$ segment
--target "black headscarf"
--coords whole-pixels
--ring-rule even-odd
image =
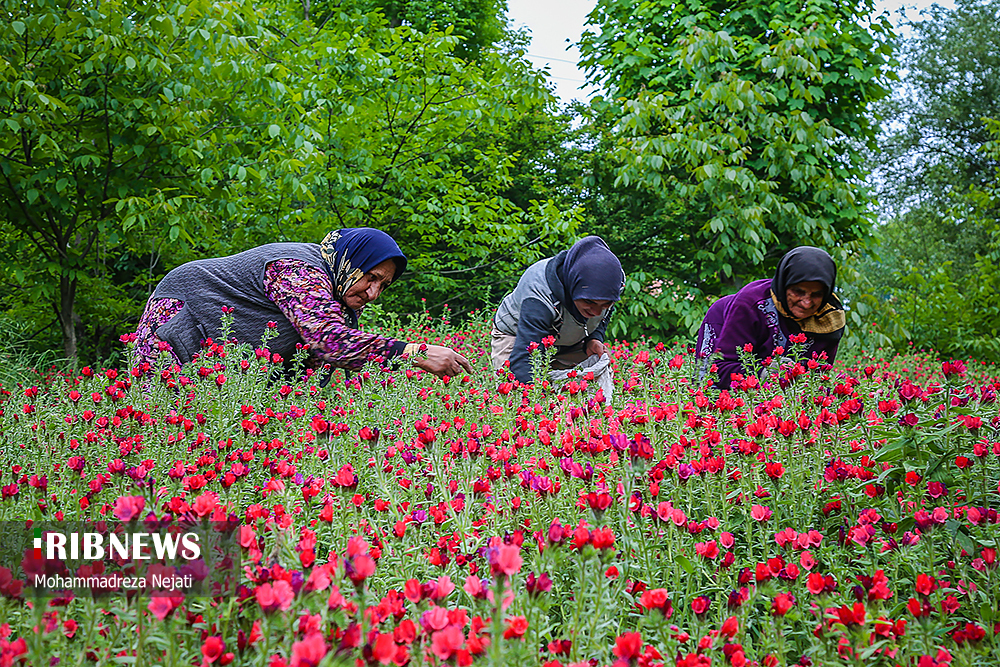
[[[584,299],[596,301],[619,301],[624,282],[624,274],[620,262],[603,239],[597,236],[587,236],[575,243],[569,250],[559,271],[559,277],[566,291],[566,307],[575,318],[582,323],[585,319],[573,304],[573,300]]]
[[[771,283],[771,294],[780,314],[795,321],[801,330],[823,336],[834,336],[839,339],[842,335],[846,321],[842,304],[834,292],[836,277],[836,266],[832,258],[824,249],[808,246],[800,246],[786,253],[781,260]],[[798,320],[791,316],[786,296],[786,290],[796,284],[811,281],[820,282],[824,288],[824,296],[823,303],[814,315]]]

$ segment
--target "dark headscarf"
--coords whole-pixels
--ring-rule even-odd
[[[824,250],[809,246],[800,246],[786,253],[780,261],[771,285],[772,298],[780,314],[795,321],[802,331],[839,338],[842,334],[846,321],[842,304],[834,292],[836,277],[836,266],[831,256]],[[824,298],[822,304],[815,314],[807,318],[797,320],[791,315],[786,296],[786,290],[795,284],[809,281],[820,282],[824,287]]]
[[[566,291],[567,308],[576,319],[581,322],[585,319],[573,305],[573,300],[584,299],[599,301],[619,301],[624,282],[624,274],[620,262],[603,239],[597,236],[588,236],[576,242],[569,250],[559,271],[559,277]]]
[[[388,234],[376,229],[363,227],[361,228],[347,228],[331,232],[325,237],[320,245],[327,272],[333,282],[337,298],[343,301],[344,294],[369,271],[387,259],[393,259],[395,264],[394,281],[399,278],[406,268],[407,260],[396,242]]]

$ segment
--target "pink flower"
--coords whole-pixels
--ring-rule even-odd
[[[257,537],[253,527],[245,525],[241,525],[239,530],[238,539],[240,545],[245,548],[249,548],[252,546],[256,546],[257,542]]]
[[[321,633],[309,633],[302,641],[295,642],[292,647],[292,652],[291,667],[316,667],[327,653],[327,648]]]
[[[257,600],[263,611],[268,613],[279,609],[285,611],[290,608],[294,593],[289,583],[283,580],[278,580],[273,583],[266,583],[256,588],[255,595]]]
[[[442,661],[446,661],[455,653],[461,649],[464,641],[464,636],[461,629],[453,625],[450,625],[441,630],[434,632],[432,636],[431,649],[434,654]]]
[[[446,597],[455,590],[455,585],[448,575],[441,575],[437,581],[435,590],[432,595],[433,599],[438,600],[442,599]]]
[[[470,574],[466,579],[463,589],[467,594],[474,598],[486,598],[487,589],[483,587],[482,580],[478,577]]]
[[[772,515],[772,511],[768,506],[753,505],[751,509],[751,517],[758,522],[766,522]]]
[[[783,547],[789,543],[795,544],[798,536],[795,530],[790,527],[787,527],[775,534],[775,541],[779,547]]]
[[[157,595],[152,598],[148,604],[149,611],[154,614],[158,620],[162,621],[169,617],[181,604],[184,600],[183,596],[177,596]]]
[[[123,522],[128,522],[138,517],[144,508],[145,504],[144,498],[139,496],[122,496],[117,499],[113,513],[116,518]]]
[[[510,576],[518,572],[522,566],[523,560],[519,553],[521,548],[516,545],[509,545],[505,544],[500,546],[496,554],[495,561],[492,565],[494,572],[498,574],[501,573],[507,576]]]
[[[715,540],[711,540],[709,541],[695,544],[695,550],[698,555],[708,559],[715,559],[719,554],[719,550]]]

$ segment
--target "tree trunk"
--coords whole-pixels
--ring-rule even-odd
[[[75,368],[77,358],[77,342],[74,321],[75,317],[74,306],[77,283],[76,279],[70,279],[66,276],[60,276],[59,302],[56,311],[61,328],[63,338],[64,354]]]

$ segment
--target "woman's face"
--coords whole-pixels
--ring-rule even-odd
[[[613,302],[608,300],[575,299],[573,302],[576,308],[585,318],[590,319],[601,315],[611,306]]]
[[[825,288],[822,282],[816,281],[805,281],[789,286],[786,290],[786,300],[790,312],[795,319],[802,319],[815,314],[823,303]]]
[[[396,266],[394,260],[388,259],[375,266],[365,274],[352,286],[346,292],[343,297],[345,304],[353,310],[358,311],[368,304],[376,300],[381,293],[392,281],[395,274]]]

